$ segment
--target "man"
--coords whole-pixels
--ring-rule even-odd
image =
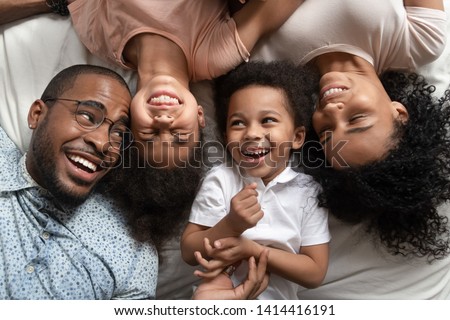
[[[50,81],[41,98],[32,103],[28,117],[29,128],[33,131],[29,151],[23,156],[0,127],[0,299],[141,299],[154,298],[158,267],[158,259],[156,251],[152,245],[137,242],[131,238],[122,213],[117,210],[112,200],[94,190],[98,183],[117,163],[123,135],[126,129],[131,94],[124,80],[114,72],[98,66],[76,65],[63,70]]]
[[[154,246],[146,242],[137,242],[132,238],[123,214],[99,182],[112,168],[120,166],[120,151],[131,141],[126,139],[129,107],[131,96],[128,86],[122,78],[113,71],[102,67],[89,65],[76,65],[63,70],[50,81],[41,98],[34,101],[29,110],[28,121],[29,128],[33,131],[29,151],[23,156],[0,126],[0,299],[145,299],[154,298],[158,271],[158,257]],[[228,278],[222,275],[213,281],[207,279],[194,298],[240,299],[254,296],[268,284],[265,272],[267,257],[263,257],[257,265],[252,259],[253,268],[242,285],[234,288]]]

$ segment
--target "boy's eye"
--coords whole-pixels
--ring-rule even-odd
[[[243,126],[244,124],[245,123],[241,120],[233,120],[230,122],[230,126]]]
[[[271,117],[266,117],[268,118],[264,118],[262,122],[263,123],[274,123],[278,121],[276,119]]]

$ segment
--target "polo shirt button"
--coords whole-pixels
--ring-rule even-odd
[[[50,238],[50,234],[48,232],[44,232],[42,233],[42,237],[44,240],[48,240]]]
[[[30,265],[26,267],[26,272],[29,273],[33,273],[35,270],[34,266]]]

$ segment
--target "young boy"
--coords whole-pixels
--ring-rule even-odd
[[[181,246],[183,258],[188,264],[196,264],[195,254],[206,272],[197,272],[198,276],[209,277],[237,266],[233,279],[236,283],[247,274],[245,263],[239,263],[251,256],[258,257],[265,248],[269,247],[268,270],[271,274],[268,288],[260,295],[258,299],[296,299],[297,284],[310,288],[319,287],[325,276],[328,263],[328,243],[330,238],[326,211],[318,207],[317,194],[320,188],[310,177],[289,167],[292,151],[301,147],[305,139],[306,126],[310,122],[313,104],[310,94],[314,80],[307,70],[286,62],[275,62],[269,63],[254,62],[242,65],[218,80],[216,96],[218,125],[224,135],[227,150],[233,159],[232,163],[225,163],[211,170],[205,179],[192,207],[190,221],[183,234]]]

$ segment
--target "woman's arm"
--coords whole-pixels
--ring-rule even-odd
[[[436,9],[444,11],[444,7],[443,0],[404,0],[404,6],[408,6],[421,7],[427,8]]]
[[[47,5],[45,0],[0,0],[0,24],[4,24],[24,18],[39,14],[52,12],[51,8]]]
[[[259,39],[264,35],[279,28],[305,0],[250,0],[239,10],[232,16],[236,23],[239,36],[248,51],[251,51]]]
[[[65,16],[70,14],[66,6],[76,0],[0,0],[0,25],[15,21],[21,19],[44,13],[49,13],[53,12]]]

